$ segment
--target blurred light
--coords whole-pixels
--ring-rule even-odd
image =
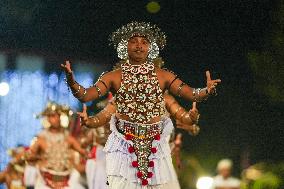
[[[60,114],[60,122],[62,127],[67,128],[69,125],[69,118],[66,114],[62,114],[61,116]]]
[[[160,7],[159,3],[155,1],[153,1],[149,2],[146,6],[146,8],[149,13],[154,13],[152,14],[159,12],[160,8]]]
[[[57,74],[53,73],[50,75],[49,74],[49,78],[48,78],[50,86],[53,87],[57,86],[58,82],[58,78]]]
[[[198,188],[196,189],[211,189],[213,184],[213,178],[209,177],[200,177],[197,181],[196,187]]]
[[[6,96],[8,94],[9,90],[9,84],[5,82],[1,82],[0,85],[0,96]]]
[[[16,57],[16,62],[17,70],[24,71],[32,71],[43,70],[44,66],[44,59],[42,57],[36,56],[25,55],[21,54]]]

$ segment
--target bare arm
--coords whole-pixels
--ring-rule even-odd
[[[189,111],[187,111],[176,101],[174,97],[168,94],[165,94],[164,96],[167,110],[168,110],[173,118],[176,119],[176,124],[177,128],[183,129],[189,132],[190,132],[191,135],[195,135],[194,136],[198,134],[200,129],[197,125],[200,114],[199,114],[197,109],[196,106],[196,102],[193,102],[193,108]]]
[[[206,72],[207,82],[207,86],[204,88],[196,88],[198,89],[192,88],[186,84],[181,80],[174,74],[168,71],[162,69],[158,69],[158,72],[157,72],[159,80],[161,80],[162,85],[163,89],[167,89],[172,93],[177,96],[181,97],[187,100],[198,102],[208,98],[210,95],[215,93],[217,84],[221,82],[221,79],[211,80],[210,73],[211,72],[207,71]]]
[[[119,71],[115,70],[116,71],[109,72],[101,76],[98,80],[92,87],[86,88],[85,88],[75,81],[75,79],[73,73],[71,69],[70,61],[66,61],[65,64],[61,64],[61,66],[64,70],[66,74],[67,83],[75,97],[82,102],[86,102],[91,101],[97,99],[102,96],[108,91],[115,88],[114,85],[114,80],[118,78],[117,77]]]
[[[166,94],[164,95],[166,107],[168,111],[174,119],[176,119],[180,121],[180,122],[184,124],[191,125],[195,124],[198,120],[198,110],[196,109],[193,111],[187,111],[176,101],[174,97],[168,94]]]
[[[78,152],[85,157],[87,156],[87,151],[85,149],[81,148],[81,145],[80,144],[74,137],[70,136],[68,138],[69,145],[70,143],[71,148]]]
[[[93,116],[89,116],[89,118],[86,111],[86,107],[84,104],[83,111],[84,112],[78,112],[81,118],[81,124],[89,128],[95,128],[106,125],[109,122],[112,115],[113,114],[116,112],[116,108],[114,104],[115,103],[109,102],[105,108],[97,114]]]

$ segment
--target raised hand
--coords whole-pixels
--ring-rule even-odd
[[[68,59],[67,61],[66,59],[65,64],[61,64],[61,68],[67,73],[71,73],[72,72],[71,67],[70,61]]]
[[[190,118],[191,119],[193,123],[198,123],[200,115],[196,106],[196,104],[198,103],[194,102],[193,101],[192,108],[189,112]]]
[[[87,107],[84,103],[83,105],[83,109],[82,112],[77,112],[77,115],[81,116],[80,117],[81,122],[81,126],[86,126],[87,121],[88,121]]]
[[[210,74],[210,72],[208,71],[206,71],[207,85],[207,87],[208,93],[212,95],[212,94],[216,94],[216,86],[219,84],[217,83],[221,83],[221,80],[219,79],[212,80]]]

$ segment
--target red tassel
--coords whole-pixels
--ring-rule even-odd
[[[148,172],[147,177],[148,178],[152,178],[153,177],[153,173],[152,172]]]
[[[150,161],[148,164],[149,167],[154,167],[154,161]]]
[[[130,146],[128,149],[129,153],[133,153],[135,151],[134,148],[135,147]]]
[[[125,137],[126,140],[132,140],[133,138],[133,136],[129,134],[126,134]]]
[[[160,140],[160,134],[156,134],[158,135],[155,135],[154,139],[156,140]]]
[[[152,149],[151,147],[151,152],[154,153],[158,152],[157,151],[157,148],[153,147]]]
[[[143,187],[144,186],[149,184],[148,183],[147,179],[143,179],[142,182]]]
[[[133,167],[138,167],[138,161],[133,161],[132,164]]]
[[[143,176],[143,173],[140,171],[137,172],[137,177],[140,178]]]

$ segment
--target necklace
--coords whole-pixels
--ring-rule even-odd
[[[154,70],[154,64],[151,62],[146,62],[142,64],[137,65],[133,65],[129,63],[129,60],[127,60],[125,64],[122,65],[123,69],[126,71],[132,72],[131,73],[136,75],[137,74],[147,74],[150,70]]]

